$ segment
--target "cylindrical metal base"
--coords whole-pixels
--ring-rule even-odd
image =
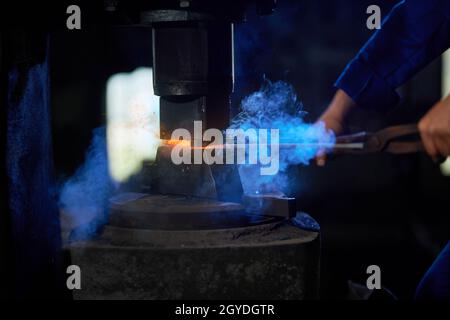
[[[320,239],[318,231],[307,231],[299,227],[301,216],[293,219],[246,227],[208,230],[150,230],[107,227],[100,238],[94,241],[72,243],[67,248],[70,252],[72,263],[81,267],[81,290],[74,290],[74,299],[313,299],[318,298],[319,282]]]

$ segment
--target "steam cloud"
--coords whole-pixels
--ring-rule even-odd
[[[86,154],[85,161],[77,170],[73,176],[63,183],[60,190],[59,199],[59,206],[64,216],[70,220],[70,225],[75,226],[77,233],[74,237],[83,239],[88,238],[94,234],[106,221],[107,202],[115,187],[113,182],[109,174],[106,141],[106,131],[103,126],[94,130],[91,144]]]
[[[94,129],[91,144],[86,154],[85,161],[72,177],[62,184],[59,196],[59,204],[64,216],[69,217],[72,225],[77,227],[74,240],[90,238],[101,227],[106,223],[108,200],[118,187],[109,174],[106,133],[105,127]],[[297,143],[301,144],[322,143],[334,143],[335,139],[334,134],[326,129],[323,124],[306,124],[303,119],[305,114],[302,106],[292,86],[282,81],[276,82],[266,81],[260,90],[246,97],[241,103],[242,111],[232,121],[230,128],[247,130],[251,128],[256,129],[279,129],[280,137],[280,143]],[[240,165],[239,170],[245,194],[286,192],[289,185],[287,170],[289,165],[308,164],[316,155],[318,148],[313,146],[301,146],[297,148],[286,150],[280,149],[279,170],[278,175],[268,176],[262,176],[258,165]]]
[[[261,89],[245,98],[241,104],[242,111],[232,120],[231,128],[240,128],[244,130],[251,128],[279,129],[281,144],[286,143],[301,144],[295,149],[284,150],[280,147],[280,163],[279,174],[272,176],[262,176],[258,166],[252,165],[241,165],[239,169],[245,194],[286,192],[289,185],[287,170],[289,165],[308,164],[314,158],[318,151],[318,147],[309,145],[316,143],[335,143],[335,137],[333,132],[326,129],[323,123],[309,124],[304,122],[305,113],[302,104],[299,100],[292,86],[282,81],[273,82],[266,80]]]

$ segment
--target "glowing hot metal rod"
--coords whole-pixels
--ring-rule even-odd
[[[422,141],[416,137],[419,133],[416,124],[409,124],[407,125],[400,125],[386,128],[375,133],[362,132],[354,134],[336,137],[336,143],[323,143],[319,142],[315,143],[286,143],[281,142],[276,145],[281,149],[294,149],[299,148],[324,149],[330,152],[341,154],[361,154],[383,152],[398,154],[414,153],[424,151],[424,147]],[[248,148],[259,145],[251,143],[238,143],[212,144],[205,146],[199,146],[202,142],[196,141],[199,143],[193,144],[194,140],[166,140],[162,139],[160,144],[168,146],[182,145],[193,150],[198,149],[206,150],[207,149],[231,149]]]

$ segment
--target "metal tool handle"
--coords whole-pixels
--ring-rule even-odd
[[[380,151],[383,151],[395,154],[406,154],[410,153],[421,152],[425,150],[421,139],[419,130],[417,124],[409,124],[405,125],[400,125],[389,127],[378,132],[373,136],[378,140]],[[405,141],[401,141],[401,139],[408,138],[414,137],[414,140]]]
[[[381,152],[387,152],[395,154],[405,154],[423,151],[424,147],[419,135],[419,131],[416,124],[408,124],[389,127],[381,130],[375,133],[362,132],[354,134],[341,136],[337,137],[336,142],[336,147],[334,151],[341,154],[363,154]],[[406,141],[407,137],[410,139]]]
[[[385,151],[394,154],[406,154],[420,152],[424,152],[425,148],[423,143],[420,137],[420,132],[416,124],[411,124],[407,125],[401,125],[387,128],[379,132],[378,134],[384,137],[385,141],[387,141],[387,145],[385,145]],[[393,139],[398,138],[406,137],[413,135],[418,135],[420,140],[410,141],[392,141]],[[435,162],[440,164],[446,161],[447,157],[439,156],[434,159]]]
[[[387,152],[393,154],[408,154],[420,152],[424,152],[425,148],[420,136],[420,132],[418,128],[417,124],[407,124],[405,125],[399,125],[386,128],[374,133],[361,132],[354,134],[341,136],[337,137],[335,146],[333,149],[333,154],[337,155],[342,154],[365,154],[383,152]],[[446,157],[439,157],[434,161],[437,163],[443,163],[446,159]]]

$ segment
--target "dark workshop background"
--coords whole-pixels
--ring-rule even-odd
[[[299,207],[317,220],[322,226],[322,298],[345,298],[347,279],[365,284],[367,266],[374,264],[381,266],[383,284],[401,298],[411,298],[420,278],[449,236],[450,179],[442,176],[438,167],[424,155],[399,156],[374,155],[335,158],[323,169],[313,165],[290,168],[298,183],[290,192],[297,197]],[[285,80],[294,86],[305,106],[310,121],[314,121],[326,107],[334,92],[333,83],[348,62],[372,33],[365,27],[367,16],[365,12],[368,5],[378,4],[386,15],[395,1],[305,0],[280,0],[276,11],[272,16],[261,17],[249,13],[248,23],[235,25],[236,79],[232,113],[237,112],[240,99],[258,89],[265,77],[271,80]],[[94,27],[75,32],[59,31],[50,34],[50,71],[52,110],[53,151],[56,176],[61,181],[72,174],[82,162],[90,141],[92,130],[104,124],[105,118],[104,98],[106,81],[110,75],[120,72],[129,72],[140,66],[151,66],[151,32],[144,28],[115,28]],[[349,131],[374,130],[393,124],[416,122],[441,95],[441,62],[436,61],[402,88],[403,103],[395,108],[354,114],[349,122]]]

